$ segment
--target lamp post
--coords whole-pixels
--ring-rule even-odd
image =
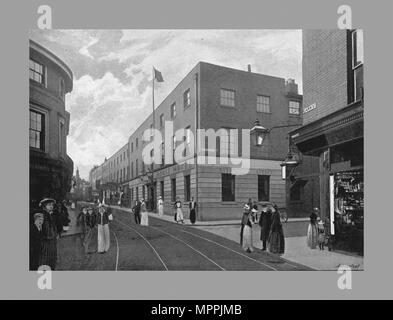
[[[262,147],[264,141],[267,135],[274,129],[280,128],[295,127],[301,126],[298,124],[280,125],[269,128],[264,127],[260,124],[259,119],[256,119],[253,126],[250,131],[250,135],[253,141],[255,146]],[[282,169],[282,179],[285,180],[286,178],[287,167],[292,169],[291,174],[296,167],[300,162],[299,154],[292,151],[289,145],[289,151],[286,157],[280,165]]]

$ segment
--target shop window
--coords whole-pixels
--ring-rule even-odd
[[[222,174],[222,201],[235,201],[235,176],[231,174]]]
[[[185,192],[185,201],[190,201],[190,192],[191,194],[190,186],[191,188],[190,183],[190,175],[186,175],[187,176],[184,176]]]
[[[269,201],[270,189],[270,176],[266,175],[258,175],[258,201]]]

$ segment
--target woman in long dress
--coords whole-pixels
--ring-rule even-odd
[[[310,216],[310,222],[308,227],[307,236],[307,246],[312,249],[316,249],[318,244],[318,236],[317,221],[319,209],[314,207],[313,211]]]
[[[105,205],[100,204],[98,210],[97,218],[98,236],[98,245],[97,252],[101,254],[105,253],[109,250],[110,244],[110,238],[109,225],[110,215],[106,209]]]
[[[246,215],[246,211],[243,221],[244,224],[243,229],[242,249],[249,253],[250,253],[254,251],[253,245],[253,241],[252,228],[253,218],[252,213],[248,210]]]
[[[145,201],[146,200],[142,199],[141,204],[141,209],[140,207],[141,214],[141,218],[140,225],[147,226],[148,226],[148,214]]]
[[[181,202],[179,197],[178,197],[175,203],[176,217],[176,222],[178,223],[180,222],[184,224],[184,219],[182,209],[182,202]]]
[[[158,214],[161,218],[163,216],[164,212],[164,203],[161,196],[159,196],[157,205],[158,209]]]
[[[277,206],[273,206],[271,209],[271,224],[269,237],[268,242],[268,250],[270,253],[279,254],[283,254],[285,250],[285,241],[282,224],[281,221],[279,212]]]

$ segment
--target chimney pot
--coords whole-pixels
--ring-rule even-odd
[[[248,64],[248,72],[251,72],[251,66],[252,65]]]

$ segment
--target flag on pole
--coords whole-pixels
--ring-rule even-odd
[[[157,70],[153,67],[154,71],[154,79],[158,82],[162,82],[164,81],[162,76],[161,72]]]

